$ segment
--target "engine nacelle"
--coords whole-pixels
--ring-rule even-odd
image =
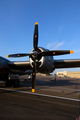
[[[54,66],[54,63],[53,56],[40,56],[42,57],[38,57],[37,60],[39,63],[37,66],[37,72],[44,73],[48,73],[53,72],[54,68],[53,64]],[[46,51],[50,51],[49,50],[41,47],[40,46],[37,50],[38,53]],[[31,57],[29,58],[31,67],[33,67],[33,61]],[[33,52],[35,50],[33,49],[30,51]]]

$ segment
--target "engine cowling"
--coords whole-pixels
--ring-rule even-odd
[[[37,56],[36,63],[38,62],[38,64],[36,64],[37,70],[37,72],[44,73],[49,73],[53,71],[54,69],[54,65],[53,67],[54,63],[53,56],[39,56],[38,58]],[[40,46],[37,50],[38,53],[46,51],[50,51],[49,50],[41,47]],[[33,68],[33,62],[34,62],[31,57],[29,58],[31,67]],[[31,54],[34,50],[33,48],[31,51]]]

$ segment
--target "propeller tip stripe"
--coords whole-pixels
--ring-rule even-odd
[[[72,50],[70,50],[70,54],[74,53],[74,51]]]
[[[9,57],[9,55],[5,56],[8,57]]]
[[[35,25],[38,25],[38,22],[36,22]]]
[[[35,89],[32,89],[32,92],[35,92]]]

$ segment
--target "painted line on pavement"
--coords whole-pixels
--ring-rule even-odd
[[[79,99],[75,99],[63,97],[55,96],[43,94],[35,93],[22,91],[10,89],[2,88],[0,88],[0,89],[9,91],[18,92],[22,93],[35,95],[48,97],[53,98],[63,99],[65,100],[78,101],[76,102],[80,101]]]

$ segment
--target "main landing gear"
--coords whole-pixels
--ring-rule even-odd
[[[20,84],[19,77],[20,76],[14,75],[16,76],[12,75],[8,75],[6,78],[6,86],[8,87],[12,86],[13,87],[19,87],[19,82]]]

